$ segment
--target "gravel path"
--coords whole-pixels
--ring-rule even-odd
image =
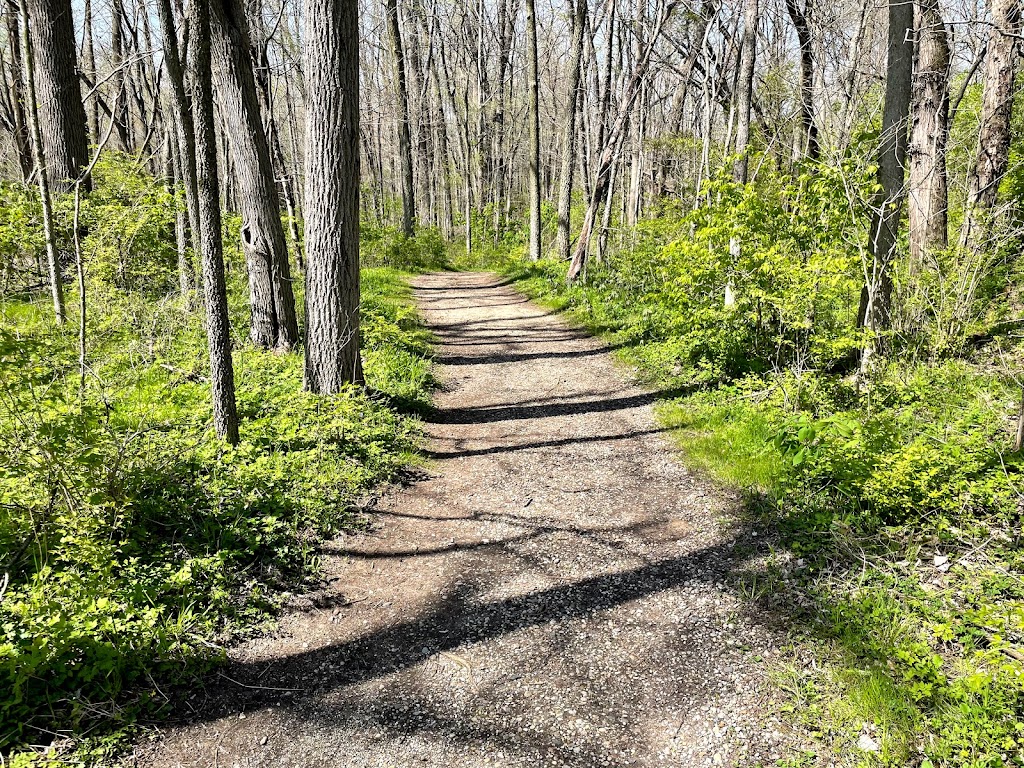
[[[724,585],[757,535],[727,522],[736,499],[685,468],[652,417],[653,394],[633,386],[602,345],[527,300],[492,274],[433,274],[415,280],[416,295],[423,317],[437,337],[442,389],[426,428],[432,461],[422,479],[381,499],[375,532],[332,541],[326,561],[330,587],[282,619],[279,633],[236,647],[224,672],[190,700],[189,722],[172,726],[135,757],[146,766],[460,766],[644,766],[765,765],[787,755],[794,739],[776,713],[765,669],[782,638],[757,620]]]

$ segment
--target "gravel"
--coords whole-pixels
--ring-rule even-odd
[[[229,665],[176,707],[183,721],[167,726],[153,744],[137,748],[134,763],[147,766],[466,766],[737,766],[773,764],[802,743],[785,723],[766,673],[785,638],[725,587],[755,537],[735,522],[736,497],[687,468],[653,419],[654,394],[636,387],[601,344],[528,301],[493,274],[444,273],[417,278],[415,294],[426,324],[437,335],[440,389],[427,424],[429,465],[417,480],[387,493],[377,505],[373,532],[338,538],[326,547],[327,588],[299,599],[274,633],[232,648]]]

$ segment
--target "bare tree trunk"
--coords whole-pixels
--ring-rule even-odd
[[[29,16],[39,121],[43,142],[43,153],[48,163],[50,185],[55,195],[69,192],[88,161],[88,132],[78,73],[72,12],[70,0],[22,0]],[[85,187],[88,192],[89,183],[86,179]]]
[[[251,305],[251,340],[259,346],[284,351],[293,349],[298,343],[298,331],[288,254],[268,140],[262,118],[250,54],[250,41],[244,8],[239,0],[215,0],[211,5],[213,29],[215,71],[222,115],[229,139],[243,222],[241,237],[248,267]]]
[[[132,126],[127,107],[129,94],[128,93],[124,45],[124,15],[123,0],[111,0],[110,4],[111,20],[111,62],[113,69],[111,82],[114,90],[114,98],[111,106],[114,116],[114,124],[118,139],[118,149],[125,152],[133,152]]]
[[[34,161],[31,135],[26,114],[25,78],[20,28],[20,5],[12,4],[3,7],[0,12],[4,17],[7,36],[11,50],[11,79],[7,84],[9,108],[9,123],[7,127],[11,135],[21,174],[22,182],[29,184],[34,168]]]
[[[357,0],[306,0],[304,66],[307,89],[306,194],[306,345],[305,386],[308,391],[325,394],[337,393],[348,383],[362,383],[363,376],[360,358],[359,317],[359,13]]]
[[[571,209],[573,185],[573,176],[576,163],[576,143],[577,133],[576,120],[578,109],[583,49],[586,28],[587,4],[584,0],[577,2],[570,0],[572,9],[573,33],[572,50],[569,71],[569,94],[566,109],[566,125],[563,137],[557,218],[558,226],[556,251],[559,258],[567,261],[571,255]]]
[[[1017,71],[1018,41],[1021,31],[1021,12],[1019,0],[991,0],[992,25],[989,32],[986,56],[978,154],[970,181],[962,241],[968,247],[977,250],[985,248],[983,234],[990,223],[991,210],[996,203],[999,185],[1008,167],[1015,76]]]
[[[630,111],[647,71],[653,51],[664,25],[670,18],[679,0],[669,0],[664,6],[654,29],[634,67],[619,104],[617,117],[605,140],[597,170],[597,175],[581,230],[567,274],[567,281],[574,282],[583,272],[598,211],[608,192],[613,178],[613,165],[620,151]]]
[[[402,183],[402,201],[403,207],[402,230],[405,236],[412,237],[415,231],[416,209],[413,164],[410,130],[409,103],[405,56],[402,42],[398,4],[398,0],[384,0],[392,52],[396,69],[396,82],[399,105],[398,128]]]
[[[800,107],[796,140],[794,148],[794,161],[805,157],[813,162],[817,160],[820,153],[818,134],[814,113],[814,85],[815,71],[813,54],[814,48],[811,33],[810,19],[813,8],[813,0],[806,0],[804,8],[800,8],[797,0],[786,0],[787,10],[796,30],[800,49],[801,71],[799,95],[800,99]]]
[[[185,86],[185,74],[177,37],[174,12],[170,0],[157,0],[157,8],[161,27],[164,67],[171,85],[171,91],[176,117],[172,124],[172,141],[177,142],[180,177],[184,187],[190,229],[193,244],[198,242],[201,232],[198,202],[196,167],[195,126],[193,118],[191,101]]]
[[[947,191],[946,149],[948,129],[950,47],[938,0],[918,0],[915,4],[916,56],[912,86],[912,123],[909,150],[908,222],[911,266],[914,270],[924,264],[927,254],[945,249],[948,244],[947,221],[948,196]]]
[[[273,162],[280,173],[280,184],[287,217],[288,236],[295,254],[296,264],[299,270],[303,269],[302,244],[298,229],[298,220],[299,216],[296,195],[295,176],[285,157],[278,121],[275,114],[271,77],[271,67],[268,53],[269,41],[258,6],[247,14],[247,18],[251,19],[250,30],[253,64],[255,79],[262,101],[265,128]],[[293,162],[298,162],[297,158],[293,158]]]
[[[874,6],[868,0],[860,0],[860,9],[858,27],[851,41],[848,57],[848,63],[847,76],[844,83],[845,95],[842,112],[842,132],[840,138],[840,146],[845,148],[849,141],[854,117],[857,113],[855,99],[858,73],[860,69],[861,53],[867,26],[869,8]]]
[[[878,179],[881,189],[876,200],[871,226],[871,239],[869,246],[872,262],[865,267],[865,285],[862,291],[858,325],[877,333],[887,330],[891,325],[893,287],[890,266],[896,250],[898,231],[905,188],[905,166],[908,138],[907,127],[911,94],[913,55],[913,5],[903,0],[888,0],[888,40],[887,73],[878,161]],[[883,339],[877,335],[862,349],[861,372],[867,371],[874,353],[883,348]]]
[[[541,258],[541,214],[539,88],[537,26],[534,0],[526,0],[527,63],[528,119],[529,144],[528,157],[529,219],[530,223],[529,248],[530,257],[534,262]]]
[[[94,83],[98,81],[95,52],[93,25],[93,13],[92,0],[85,0],[83,12],[84,26],[83,67]],[[100,139],[99,134],[99,107],[98,98],[94,97],[87,112],[89,134],[93,141],[98,143]]]
[[[189,255],[194,229],[190,233],[187,200],[184,211],[178,204],[175,208],[175,233],[178,256],[179,290],[187,305],[191,304],[191,296],[194,288],[193,271]],[[170,188],[176,192],[179,184],[184,188],[183,180],[185,176],[178,137],[180,133],[175,112],[171,109],[168,142],[170,146],[171,168]]]
[[[198,240],[201,257],[205,296],[206,324],[210,360],[214,426],[219,437],[234,445],[239,441],[239,432],[223,254],[211,68],[211,37],[210,10],[207,2],[189,2],[190,39],[188,52],[193,93],[197,182],[197,200],[200,226]]]
[[[738,156],[734,163],[733,178],[737,183],[746,184],[748,177],[748,156],[747,151],[749,143],[757,37],[759,14],[758,0],[745,0],[743,17],[744,21],[743,35],[739,60],[737,85],[734,103],[736,108],[736,134],[735,151]]]
[[[40,122],[40,112],[35,81],[35,74],[33,43],[30,33],[29,13],[27,3],[22,2],[20,32],[26,93],[29,107],[29,124],[42,207],[44,231],[52,301],[57,322],[62,325],[66,319],[63,289],[56,243],[49,176],[43,137]]]

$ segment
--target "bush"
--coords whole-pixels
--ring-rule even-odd
[[[430,382],[425,338],[407,304],[402,274],[389,270],[366,270],[363,282],[365,367],[374,395],[353,387],[332,398],[302,393],[302,357],[261,352],[244,346],[244,284],[237,273],[231,285],[236,340],[235,367],[242,442],[228,449],[212,434],[204,339],[199,319],[176,300],[158,301],[112,290],[99,299],[89,323],[91,373],[86,391],[79,395],[75,329],[54,326],[44,305],[6,301],[0,345],[0,572],[8,576],[0,608],[0,689],[11,692],[0,701],[0,748],[6,752],[25,742],[46,743],[50,733],[83,734],[99,724],[123,723],[162,704],[160,685],[192,676],[221,658],[221,643],[268,620],[283,593],[316,574],[318,539],[342,528],[363,525],[358,500],[415,458],[417,423],[389,408],[391,402],[425,405]]]
[[[438,230],[434,228],[420,228],[413,237],[407,237],[396,228],[388,226],[379,227],[363,224],[360,231],[361,258],[363,265],[389,267],[408,270],[413,272],[422,271],[441,270],[449,268],[447,246]]]

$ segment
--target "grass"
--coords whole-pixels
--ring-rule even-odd
[[[643,381],[667,394],[656,410],[691,464],[746,495],[745,522],[770,532],[771,553],[763,568],[737,573],[733,586],[739,594],[786,627],[793,642],[789,655],[775,667],[774,678],[788,699],[791,721],[816,737],[816,751],[786,756],[781,765],[946,766],[989,768],[1024,764],[1024,558],[1021,547],[1021,458],[1008,445],[1020,389],[1001,361],[1021,357],[1017,348],[936,362],[896,361],[860,391],[838,376],[784,370],[726,374],[686,354],[695,347],[668,298],[649,286],[640,294],[612,266],[597,270],[588,285],[567,287],[561,262],[526,263],[515,255],[499,255],[486,264],[513,278],[520,290],[606,340]]]
[[[237,398],[241,420],[241,444],[229,449],[212,435],[204,333],[199,316],[177,298],[163,299],[90,284],[89,373],[86,391],[78,392],[75,316],[65,328],[54,325],[46,303],[11,299],[0,304],[0,571],[5,574],[0,605],[0,689],[0,751],[12,765],[42,765],[66,759],[92,763],[108,761],[138,720],[162,716],[169,705],[162,692],[172,683],[186,683],[221,661],[224,645],[268,627],[286,594],[316,584],[321,538],[366,525],[361,499],[418,459],[419,413],[429,405],[431,388],[429,339],[412,310],[405,273],[390,267],[365,269],[362,276],[363,345],[367,390],[353,387],[332,398],[303,394],[301,354],[278,355],[248,347],[244,269],[232,260],[229,277]]]

